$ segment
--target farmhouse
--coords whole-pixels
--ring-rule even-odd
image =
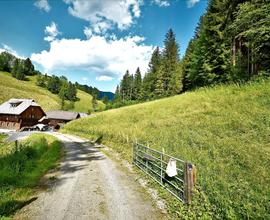
[[[40,119],[45,116],[45,113],[39,105],[32,99],[15,99],[13,98],[8,101],[0,105],[0,128],[7,129],[18,130],[23,127],[28,126],[32,126],[38,123],[39,119]]]
[[[50,111],[46,112],[46,116],[45,116],[39,121],[42,123],[48,124],[51,126],[56,127],[54,128],[59,128],[59,125],[65,123],[66,123],[73,120],[80,118],[80,113],[67,111],[57,110],[53,110],[55,111]]]

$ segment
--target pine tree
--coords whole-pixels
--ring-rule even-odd
[[[229,35],[232,35],[234,47],[237,42],[242,45],[235,49],[235,56],[238,52],[242,53],[238,56],[242,57],[242,62],[238,63],[239,67],[235,67],[240,70],[244,64],[246,67],[246,77],[250,77],[255,74],[259,71],[265,71],[269,70],[270,62],[270,21],[270,1],[256,0],[258,1],[247,1],[239,5],[237,12],[233,14],[235,17],[232,23],[228,28]],[[236,55],[233,59],[237,59]]]
[[[116,103],[121,101],[121,96],[120,87],[121,86],[117,85],[115,93],[114,100],[112,100]]]
[[[154,95],[155,93],[155,98],[159,98],[164,96],[165,94],[164,80],[163,77],[163,67],[162,64],[156,73],[157,79],[157,81],[155,87],[155,88]]]
[[[141,73],[139,67],[138,67],[135,74],[134,81],[134,99],[137,100],[141,99],[142,83],[142,78]]]
[[[34,69],[34,67],[30,59],[28,57],[27,59],[23,61],[23,70],[25,75],[33,75],[35,74]]]
[[[183,88],[183,78],[182,67],[179,62],[176,67],[171,78],[170,79],[168,91],[169,95],[173,95],[180,94]]]
[[[162,63],[164,67],[163,74],[164,85],[164,89],[166,94],[167,95],[172,93],[171,88],[169,88],[169,84],[172,79],[174,74],[176,74],[176,71],[179,60],[179,47],[176,41],[174,32],[172,30],[170,28],[166,35],[164,43],[164,49],[162,55]],[[170,83],[173,84],[173,82]]]
[[[130,75],[128,70],[127,70],[121,81],[120,86],[120,92],[122,100],[128,100],[130,97]]]
[[[146,100],[146,99],[150,99],[154,97],[155,95],[155,88],[157,81],[157,73],[160,67],[161,63],[161,54],[159,50],[159,47],[158,47],[153,51],[149,64],[149,68],[143,79],[142,88],[143,92],[142,93],[142,98]]]

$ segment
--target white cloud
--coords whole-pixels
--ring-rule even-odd
[[[97,0],[85,1],[77,0],[65,0],[63,1],[70,5],[68,9],[69,13],[74,16],[85,20],[90,22],[90,25],[93,31],[97,33],[103,33],[107,30],[112,29],[115,25],[121,30],[129,28],[133,23],[135,18],[138,18],[140,15],[140,6],[143,2],[143,0],[101,0],[103,1]]]
[[[93,34],[92,29],[88,27],[85,27],[84,30],[84,34],[86,35],[87,39],[91,38],[91,37]]]
[[[187,4],[188,8],[191,8],[192,7],[200,1],[201,0],[187,0]]]
[[[88,81],[88,78],[87,77],[83,77],[82,80],[84,81]]]
[[[169,0],[153,0],[152,2],[157,5],[161,7],[166,7],[170,6],[170,4]]]
[[[47,72],[52,71],[74,69],[88,72],[95,75],[99,80],[110,79],[107,77],[116,78],[117,79],[123,75],[128,68],[132,73],[139,66],[143,73],[147,70],[149,60],[153,50],[153,46],[147,46],[142,43],[144,39],[138,36],[121,38],[119,39],[108,39],[102,36],[97,36],[93,35],[92,37],[86,40],[76,39],[63,39],[51,41],[49,50],[44,50],[39,53],[35,53],[31,55],[31,60],[41,65]]]
[[[110,81],[114,78],[109,76],[103,75],[96,77],[96,80],[99,81]]]
[[[51,8],[51,7],[48,2],[47,0],[37,0],[34,4],[35,6],[41,10],[44,10],[45,12],[49,12]]]
[[[57,26],[55,22],[51,22],[50,26],[46,26],[44,31],[48,36],[45,37],[44,40],[49,42],[54,41],[59,34],[60,34],[62,33],[58,31]]]
[[[20,56],[14,49],[9,46],[5,44],[3,44],[1,45],[4,47],[0,48],[0,53],[5,52],[5,51],[8,52],[18,58],[23,59],[27,59],[23,56]]]

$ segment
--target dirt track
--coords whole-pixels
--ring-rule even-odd
[[[51,220],[70,219],[74,220],[81,219],[111,219],[118,220],[125,219],[129,220],[136,219],[161,219],[164,217],[159,210],[156,209],[149,198],[135,180],[133,176],[124,171],[120,166],[95,148],[81,139],[76,138],[69,135],[57,134],[56,136],[64,142],[66,155],[61,164],[60,173],[52,186],[46,191],[41,193],[36,200],[21,210],[15,219],[46,219]]]

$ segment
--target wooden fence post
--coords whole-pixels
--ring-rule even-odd
[[[192,198],[193,188],[195,184],[196,178],[196,170],[195,166],[190,163],[186,162],[185,165],[184,179],[185,181],[184,185],[185,189],[184,193],[185,203],[187,204],[191,204]]]

